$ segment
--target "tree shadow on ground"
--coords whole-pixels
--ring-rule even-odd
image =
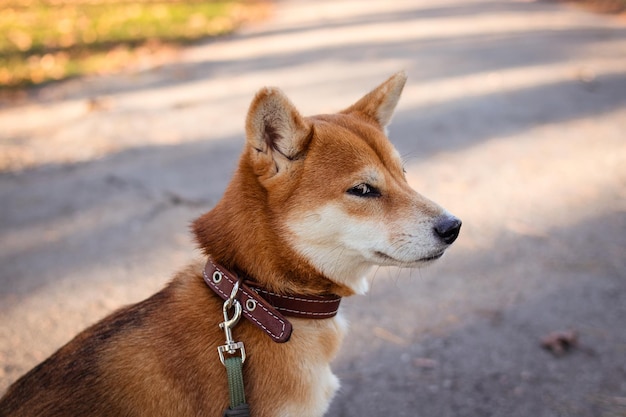
[[[0,261],[3,265],[3,281],[11,288],[23,278],[19,272],[30,259],[39,258],[42,266],[63,255],[64,241],[70,249],[94,244],[93,237],[98,236],[100,242],[109,241],[109,247],[94,246],[93,255],[66,264],[68,268],[86,268],[90,263],[111,261],[118,256],[120,241],[123,247],[136,232],[126,225],[150,223],[158,213],[183,206],[199,213],[210,208],[221,194],[230,178],[243,144],[243,137],[229,137],[168,146],[146,146],[125,150],[98,160],[73,164],[53,164],[15,174],[7,173],[0,175],[0,229],[6,240],[19,240],[21,236],[66,226],[77,219],[100,218],[66,235],[55,245],[47,239],[28,238],[27,243],[3,250]],[[591,87],[576,81],[565,81],[507,92],[462,98],[428,107],[405,108],[397,114],[390,128],[390,137],[402,154],[411,153],[411,162],[418,162],[440,152],[457,152],[490,139],[522,132],[542,124],[561,123],[583,117],[597,116],[623,107],[626,103],[626,74],[601,75]],[[46,282],[32,282],[29,288],[41,288]],[[54,199],[54,195],[68,195],[68,200]],[[55,276],[64,276],[64,270],[55,270]],[[135,210],[124,209],[130,200]],[[49,280],[55,280],[53,276],[42,274]],[[118,236],[118,239],[104,239],[108,236]]]

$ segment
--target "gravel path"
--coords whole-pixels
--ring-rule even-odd
[[[378,269],[369,295],[345,300],[343,305],[351,322],[350,334],[334,367],[344,384],[328,415],[340,416],[392,416],[626,417],[626,122],[626,20],[550,3],[521,1],[327,0],[278,2],[274,18],[232,36],[191,47],[157,68],[138,68],[125,74],[76,80],[45,87],[30,101],[0,110],[0,391],[87,325],[123,304],[140,300],[160,288],[172,273],[198,255],[187,231],[189,222],[217,202],[231,175],[243,142],[243,122],[250,99],[261,85],[279,85],[306,115],[344,108],[398,69],[405,69],[410,77],[389,134],[406,159],[409,180],[416,188],[463,219],[462,235],[447,256],[431,269],[409,271]],[[576,330],[579,345],[560,358],[541,348],[541,338],[557,330]]]

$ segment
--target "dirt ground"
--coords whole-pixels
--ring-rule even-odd
[[[595,14],[564,4],[523,1],[445,0],[295,1],[278,1],[274,17],[229,37],[192,46],[157,68],[141,63],[125,74],[74,80],[41,88],[24,101],[0,107],[0,391],[87,325],[123,304],[140,300],[160,288],[172,273],[199,255],[188,234],[188,222],[214,205],[230,178],[243,142],[243,122],[250,99],[262,85],[279,85],[305,114],[339,111],[400,68],[410,76],[389,134],[406,160],[409,181],[425,195],[442,204],[465,222],[459,241],[433,268],[418,270],[378,269],[372,276],[372,289],[367,295],[344,300],[342,306],[351,323],[349,335],[334,368],[343,384],[328,413],[333,416],[392,416],[626,417],[626,22],[622,17]],[[576,331],[577,344],[561,356],[541,347],[541,341],[553,331]]]

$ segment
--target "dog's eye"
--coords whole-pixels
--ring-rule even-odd
[[[360,197],[378,197],[382,194],[374,187],[370,185],[365,183],[361,183],[351,188],[347,192],[348,194]]]

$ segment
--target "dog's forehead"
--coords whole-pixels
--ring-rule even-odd
[[[313,145],[328,158],[334,157],[354,161],[356,165],[362,163],[364,159],[369,159],[373,156],[387,166],[392,166],[402,169],[402,163],[400,154],[378,126],[371,122],[365,121],[362,118],[344,114],[335,114],[331,115],[321,115],[308,118],[312,121],[314,130]]]

